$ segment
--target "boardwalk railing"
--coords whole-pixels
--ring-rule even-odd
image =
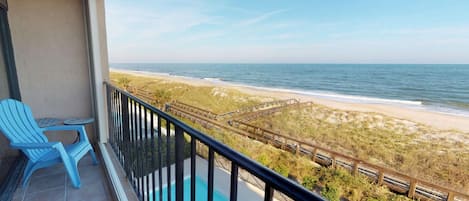
[[[190,111],[191,112],[205,117],[211,119],[216,120],[218,115],[218,114],[215,113],[198,107],[194,106],[178,101],[175,101],[171,103],[170,107],[177,107],[186,111]]]
[[[466,193],[438,185],[413,177],[404,174],[387,168],[368,163],[359,159],[342,154],[324,147],[305,142],[301,140],[275,132],[271,130],[255,126],[245,122],[234,120],[231,123],[232,126],[249,133],[256,137],[257,140],[299,155],[308,156],[313,161],[325,166],[340,166],[351,171],[354,174],[360,173],[373,179],[380,185],[385,185],[397,192],[404,194],[411,198],[437,200],[469,200],[469,195]]]
[[[230,201],[238,200],[238,175],[239,169],[245,170],[265,183],[264,190],[264,200],[268,201],[273,200],[274,191],[283,194],[294,200],[323,200],[322,198],[293,182],[224,145],[201,132],[196,130],[145,102],[124,91],[106,83],[107,91],[107,99],[109,122],[109,141],[128,178],[140,200],[168,200],[183,201],[184,197],[184,172],[184,159],[190,160],[190,191],[188,196],[192,201],[196,200],[196,164],[197,144],[202,144],[208,149],[207,188],[208,201],[213,201],[214,195],[214,162],[215,154],[222,156],[231,163],[229,191],[228,196]],[[162,191],[171,192],[171,188],[175,188],[175,199],[171,199],[171,193],[165,195]],[[173,180],[176,185],[166,185],[164,190],[163,175],[170,184]],[[172,163],[175,167],[173,171],[169,167]]]
[[[263,110],[275,107],[280,107],[299,103],[299,101],[295,99],[288,99],[284,100],[278,100],[267,102],[265,102],[252,106],[241,108],[235,111],[229,112],[222,114],[218,115],[218,119],[229,119],[234,118],[247,113],[252,113],[256,111]]]
[[[236,119],[236,120],[246,122],[252,121],[259,118],[266,116],[269,116],[284,109],[288,107],[299,107],[310,106],[314,103],[310,102],[306,102],[302,103],[297,102],[293,102],[293,103],[283,105],[266,109],[247,113],[239,116]]]

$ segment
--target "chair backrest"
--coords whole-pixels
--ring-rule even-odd
[[[9,139],[11,143],[43,143],[48,141],[47,137],[43,133],[37,124],[32,114],[31,110],[28,106],[21,102],[11,99],[6,99],[1,101],[0,102],[0,131]],[[31,160],[35,161],[51,149],[37,149],[31,150],[22,150]]]

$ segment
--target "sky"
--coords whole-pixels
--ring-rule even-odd
[[[106,0],[106,22],[110,63],[336,63],[469,63],[469,0],[287,0],[212,0],[192,0],[188,1],[168,0]]]

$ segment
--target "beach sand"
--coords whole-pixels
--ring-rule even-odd
[[[246,86],[242,86],[223,82],[219,82],[193,78],[173,76],[163,74],[143,72],[132,71],[111,69],[112,72],[125,73],[137,76],[141,76],[169,81],[170,82],[177,82],[184,83],[195,86],[203,86],[222,87],[235,89],[247,94],[253,95],[274,97],[281,99],[294,98],[303,102],[305,101],[309,101],[329,107],[342,110],[364,112],[372,112],[381,114],[401,119],[409,120],[418,123],[424,124],[438,129],[447,130],[458,130],[464,132],[469,132],[469,117],[460,116],[429,111],[422,109],[416,109],[391,105],[342,102],[328,99],[311,96],[290,92],[269,90]]]

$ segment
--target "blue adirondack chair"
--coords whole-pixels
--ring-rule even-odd
[[[62,162],[74,187],[80,188],[80,182],[79,173],[77,168],[78,162],[86,153],[90,154],[95,165],[97,164],[96,156],[87,136],[84,126],[72,126],[68,125],[62,126],[55,126],[43,128],[39,127],[34,119],[30,108],[21,102],[11,99],[0,100],[0,130],[10,141],[12,148],[19,149],[27,156],[28,160],[22,179],[22,185],[25,186],[33,172],[38,169],[52,166]],[[60,130],[67,130],[79,132],[80,140],[76,143],[68,145],[64,145],[60,142],[49,142],[47,138],[44,134],[44,131],[57,131]]]

